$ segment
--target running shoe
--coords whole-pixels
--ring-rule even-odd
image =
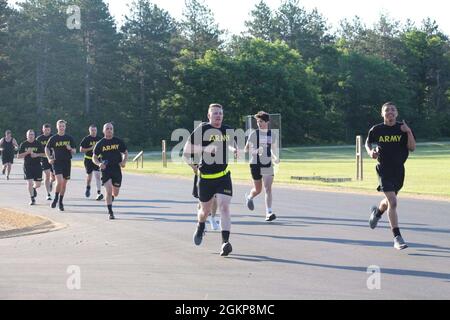
[[[96,197],[96,201],[100,201],[104,199],[104,198],[103,194],[98,194],[97,199]]]
[[[232,251],[232,247],[230,243],[228,242],[227,242],[222,245],[222,250],[220,254],[222,256],[228,256]]]
[[[253,199],[249,199],[249,194],[245,194],[246,204],[249,210],[253,211],[254,209],[254,204]]]
[[[269,213],[271,214],[266,214],[266,218],[265,221],[269,222],[273,221],[277,218],[275,214],[273,213]]]
[[[398,250],[402,250],[408,248],[408,246],[402,237],[403,236],[396,236],[394,239],[394,248]]]
[[[375,229],[376,228],[378,223],[381,218],[377,216],[378,210],[379,209],[375,206],[374,205],[371,209],[371,213],[369,221],[369,225],[371,229]]]
[[[219,230],[220,228],[219,221],[218,221],[214,218],[211,216],[209,216],[208,220],[211,226],[211,229],[215,231]]]
[[[202,243],[203,237],[205,233],[205,228],[198,224],[195,232],[193,236],[193,238],[194,244],[198,246]]]

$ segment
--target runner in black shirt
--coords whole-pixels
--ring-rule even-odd
[[[232,136],[234,131],[229,127],[222,124],[223,120],[223,107],[218,104],[213,104],[209,106],[208,115],[209,123],[205,123],[195,129],[186,145],[184,149],[184,156],[185,160],[192,168],[196,174],[199,173],[198,193],[201,204],[201,209],[198,215],[198,224],[195,232],[193,238],[195,244],[200,245],[202,241],[205,230],[205,223],[212,208],[215,195],[221,212],[222,246],[221,256],[226,256],[231,253],[232,247],[229,241],[231,226],[230,212],[229,207],[232,197],[232,183],[230,170],[228,168],[228,150],[232,150],[236,152],[234,136]],[[191,160],[194,153],[194,161]],[[200,166],[195,164],[200,162]]]
[[[34,130],[29,129],[27,133],[27,140],[21,143],[18,154],[18,159],[24,159],[24,165],[23,167],[24,171],[25,179],[28,183],[28,189],[31,199],[30,205],[35,205],[35,199],[37,195],[37,189],[41,186],[42,178],[42,174],[41,159],[44,155],[44,148],[41,143],[35,140],[35,134]]]
[[[92,174],[94,173],[96,181],[97,187],[97,196],[96,200],[99,201],[103,199],[103,196],[101,192],[101,180],[99,168],[98,166],[94,164],[92,159],[93,155],[93,150],[96,144],[101,138],[97,136],[97,128],[94,124],[89,127],[89,135],[82,140],[80,144],[80,152],[85,153],[84,164],[87,176],[86,181],[86,190],[85,195],[88,199],[91,194],[91,188]]]
[[[97,143],[93,151],[93,162],[100,167],[102,174],[102,182],[106,190],[106,202],[110,219],[113,220],[115,219],[112,207],[112,202],[119,194],[122,183],[122,175],[121,168],[125,168],[128,158],[128,151],[126,145],[121,139],[114,137],[114,128],[112,123],[106,123],[103,128],[104,137]]]
[[[391,101],[382,106],[382,115],[384,119],[384,123],[374,126],[369,132],[366,144],[366,149],[370,157],[379,161],[376,169],[379,179],[379,184],[378,191],[385,193],[385,199],[382,200],[378,207],[374,206],[371,211],[369,224],[372,229],[375,229],[384,212],[388,211],[388,215],[394,237],[394,247],[399,250],[407,248],[407,246],[401,235],[398,222],[397,210],[397,196],[403,185],[405,174],[404,164],[408,158],[410,152],[416,151],[416,143],[414,135],[404,120],[402,123],[397,122],[398,112],[396,106]],[[373,148],[373,143],[378,146]]]
[[[10,130],[6,130],[4,138],[0,139],[0,150],[2,154],[2,163],[3,167],[2,172],[3,175],[7,174],[7,180],[9,180],[10,175],[12,167],[14,160],[15,151],[18,149],[18,145],[16,140],[12,137],[12,134]]]
[[[41,163],[42,169],[45,175],[45,185],[47,193],[47,200],[50,201],[52,200],[51,195],[52,190],[53,186],[53,182],[56,180],[52,167],[48,161],[48,160],[44,153],[44,157],[41,158]],[[51,125],[49,124],[44,124],[42,128],[42,130],[43,134],[36,139],[37,141],[41,143],[44,148],[45,148],[47,144],[49,139],[52,137],[51,130]]]
[[[76,146],[73,138],[65,133],[66,131],[66,122],[60,119],[57,123],[57,127],[58,133],[50,138],[45,149],[45,152],[50,164],[54,166],[53,167],[57,179],[55,197],[51,206],[53,208],[55,208],[59,200],[59,210],[64,211],[63,199],[66,191],[67,183],[71,176],[71,161],[72,157],[76,152]]]

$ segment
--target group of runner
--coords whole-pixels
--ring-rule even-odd
[[[58,133],[51,135],[51,124],[43,124],[42,135],[37,138],[33,129],[27,131],[25,140],[19,146],[11,136],[11,132],[7,131],[4,138],[0,140],[4,170],[8,180],[15,153],[17,149],[17,157],[24,160],[23,168],[32,206],[36,204],[37,191],[41,186],[45,172],[45,183],[48,201],[52,201],[51,208],[58,207],[61,212],[65,211],[63,202],[68,182],[71,178],[72,157],[76,154],[76,143],[72,136],[66,133],[67,121],[59,120],[56,125]],[[125,167],[128,159],[128,152],[125,143],[120,139],[114,136],[114,127],[112,123],[106,123],[103,128],[104,138],[97,137],[97,129],[95,125],[89,126],[89,134],[81,141],[80,151],[85,154],[84,161],[87,176],[85,197],[90,198],[92,176],[95,175],[97,186],[97,195],[96,200],[100,201],[104,199],[101,189],[102,184],[106,191],[106,203],[110,220],[115,219],[112,207],[112,202],[119,194],[122,181],[122,174],[121,169]],[[54,181],[56,183],[53,201],[51,195]]]
[[[198,198],[197,215],[197,223],[193,236],[193,243],[198,246],[202,243],[208,219],[213,230],[221,230],[222,241],[220,256],[228,256],[233,250],[230,242],[231,224],[230,204],[233,194],[233,188],[228,156],[230,152],[237,156],[239,149],[231,127],[224,124],[224,108],[219,104],[211,104],[208,109],[208,121],[201,124],[192,132],[183,150],[183,158],[195,174],[193,196]],[[416,147],[415,136],[405,121],[397,123],[398,111],[394,103],[388,102],[382,106],[381,114],[384,121],[370,129],[366,143],[366,149],[370,157],[378,161],[376,169],[379,180],[378,192],[384,192],[384,199],[370,210],[369,227],[375,229],[383,214],[387,212],[394,238],[394,247],[399,250],[405,249],[407,246],[400,232],[397,211],[397,194],[402,189],[405,176],[404,164],[410,152],[414,151]],[[9,178],[15,150],[18,150],[18,157],[24,159],[24,171],[32,206],[36,203],[37,190],[41,185],[43,171],[46,177],[47,200],[51,200],[52,182],[56,180],[55,194],[51,207],[64,211],[63,200],[71,173],[71,160],[76,151],[76,145],[73,138],[66,134],[66,122],[60,119],[57,123],[57,134],[52,136],[50,125],[43,125],[43,134],[36,139],[33,129],[27,132],[27,139],[19,146],[8,130],[0,142],[0,150],[2,150],[3,172]],[[114,136],[114,127],[110,122],[103,126],[103,138],[97,137],[97,129],[95,125],[89,126],[89,135],[82,140],[80,151],[85,154],[84,163],[87,175],[85,196],[89,198],[91,194],[91,184],[93,174],[96,181],[98,202],[104,198],[100,188],[102,184],[106,191],[105,199],[110,219],[115,219],[112,207],[113,199],[118,196],[122,182],[121,168],[125,168],[128,158],[128,151],[124,142]],[[277,131],[270,128],[270,116],[267,112],[261,111],[255,115],[258,128],[249,135],[243,152],[250,154],[250,171],[254,186],[245,196],[245,202],[249,210],[255,210],[254,199],[261,194],[263,187],[265,192],[266,221],[271,222],[277,218],[272,209],[272,187],[274,179],[274,164],[279,163],[278,142]],[[216,218],[216,211],[220,211],[220,223]]]
[[[206,227],[206,221],[210,215],[211,228],[216,230],[215,213],[217,207],[220,212],[220,224],[222,239],[221,256],[228,256],[232,251],[232,246],[230,242],[231,222],[230,215],[230,205],[233,194],[231,175],[228,165],[228,150],[238,153],[236,142],[230,134],[230,127],[223,124],[224,113],[223,107],[219,104],[210,104],[208,111],[208,122],[203,123],[194,130],[184,148],[184,159],[192,167],[195,177],[194,196],[199,198],[198,213],[198,221],[193,237],[194,244],[198,246],[202,243]],[[407,245],[400,232],[397,211],[397,195],[403,186],[405,175],[404,165],[410,153],[416,150],[416,142],[414,134],[405,121],[397,123],[398,111],[394,103],[388,102],[382,106],[381,115],[384,121],[370,129],[366,143],[366,149],[371,158],[378,161],[376,169],[379,180],[378,192],[384,192],[384,198],[379,205],[372,208],[370,214],[369,223],[370,229],[375,229],[383,214],[387,212],[394,238],[394,248],[401,250],[406,249]],[[265,191],[266,221],[274,221],[276,217],[272,210],[272,186],[274,178],[274,164],[279,162],[276,131],[270,129],[270,115],[263,111],[255,115],[258,129],[251,133],[243,151],[250,153],[250,170],[254,185],[252,190],[245,195],[245,201],[249,210],[254,210],[254,204],[253,199],[261,193],[263,185]]]

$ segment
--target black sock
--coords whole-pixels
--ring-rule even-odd
[[[392,229],[394,236],[394,237],[401,236],[400,230],[399,228],[395,228],[393,229]]]
[[[59,198],[59,203],[62,204],[63,204],[63,200],[64,196],[62,194]]]
[[[199,222],[198,225],[199,226],[201,231],[204,231],[205,229],[205,222]]]
[[[57,203],[59,199],[59,193],[55,193],[55,195],[54,202]]]
[[[377,218],[381,218],[384,213],[385,212],[382,212],[378,207],[377,209],[376,216]]]
[[[92,189],[91,188],[91,186],[89,185],[85,188],[88,190]]]
[[[109,214],[113,214],[112,207],[112,205],[107,205],[108,210]]]
[[[112,195],[112,201],[116,200],[115,199],[114,195],[113,197]]]
[[[222,235],[223,243],[229,242],[230,232],[231,231],[222,231]]]
[[[98,195],[102,194],[101,193],[101,190],[98,190]]]

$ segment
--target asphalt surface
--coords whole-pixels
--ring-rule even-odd
[[[375,191],[373,196],[275,188],[273,209],[279,218],[273,223],[265,223],[263,198],[256,199],[256,211],[250,212],[244,205],[244,194],[251,186],[235,185],[232,206],[232,233],[230,241],[234,250],[228,258],[220,257],[221,236],[219,232],[208,232],[201,247],[197,247],[191,242],[196,223],[196,201],[191,196],[192,182],[188,180],[131,174],[125,175],[121,195],[114,204],[117,221],[108,221],[104,203],[84,198],[84,174],[82,169],[73,169],[73,179],[69,184],[65,199],[66,211],[62,213],[49,208],[42,188],[38,197],[38,206],[31,208],[19,165],[15,165],[13,179],[8,182],[0,175],[0,206],[43,216],[67,225],[65,229],[49,233],[0,240],[0,299],[256,299],[260,300],[285,299],[450,299],[450,202],[430,201],[399,198],[399,211],[402,234],[410,247],[402,252],[393,248],[392,236],[385,216],[376,231],[368,228],[369,208],[381,199]],[[379,266],[381,274],[370,275],[369,266]],[[369,278],[372,285],[370,290],[367,284]]]

